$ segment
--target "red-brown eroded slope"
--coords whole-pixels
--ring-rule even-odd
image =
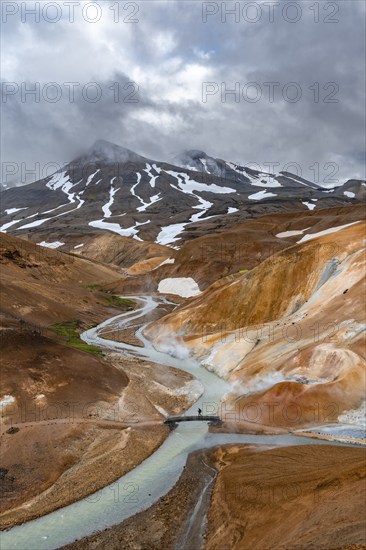
[[[366,366],[364,349],[365,319],[365,263],[364,248],[365,224],[361,222],[334,233],[325,235],[295,245],[269,258],[252,270],[218,287],[214,285],[201,295],[151,326],[146,333],[158,345],[176,333],[181,334],[184,341],[207,367],[232,383],[232,394],[226,397],[224,419],[237,425],[247,420],[268,425],[300,426],[335,421],[342,411],[359,407],[365,394]]]
[[[33,323],[47,325],[57,321],[66,321],[76,317],[88,322],[94,322],[100,321],[109,316],[110,308],[104,294],[96,292],[98,285],[106,285],[121,278],[120,274],[115,270],[105,265],[69,254],[36,245],[25,240],[1,233],[0,238],[1,302],[1,312],[7,315]]]
[[[216,452],[218,475],[212,496],[207,528],[205,550],[290,550],[352,548],[352,544],[361,545],[354,548],[364,548],[366,543],[365,521],[366,505],[364,496],[365,484],[365,449],[308,445],[297,447],[287,447],[264,450],[260,448],[230,447],[219,448]]]
[[[348,224],[365,218],[365,207],[362,203],[352,206],[332,208],[302,212],[288,212],[269,214],[254,219],[250,219],[233,225],[228,215],[223,221],[221,227],[211,230],[209,226],[211,220],[201,222],[202,226],[207,224],[207,231],[202,236],[186,241],[179,251],[174,251],[175,262],[171,265],[164,265],[153,273],[154,277],[160,279],[166,277],[193,277],[202,290],[221,277],[238,273],[242,270],[249,270],[255,267],[268,257],[297,242],[302,236],[287,233],[305,230],[303,234],[318,232],[335,226]]]

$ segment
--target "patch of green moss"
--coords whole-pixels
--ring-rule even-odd
[[[243,269],[238,271],[240,272],[238,273],[244,273],[250,271],[247,269]]]
[[[122,298],[117,295],[111,295],[106,292],[101,285],[97,284],[92,284],[88,285],[82,285],[82,287],[88,290],[93,291],[99,291],[103,293],[105,297],[105,300],[109,305],[120,308],[124,311],[132,311],[135,307],[134,301],[126,298]],[[101,296],[99,293],[98,297],[101,298]],[[98,304],[102,303],[97,301]]]
[[[124,310],[125,311],[131,311],[134,309],[135,305],[133,301],[133,300],[122,298],[116,295],[111,295],[106,298],[107,302],[113,306],[118,307]]]
[[[80,333],[83,329],[81,320],[76,319],[68,321],[55,323],[49,326],[49,330],[60,336],[65,340],[65,344],[83,351],[97,355],[101,355],[102,353],[101,349],[96,346],[87,344],[87,343],[80,339]]]

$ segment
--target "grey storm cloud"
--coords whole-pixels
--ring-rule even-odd
[[[35,2],[2,2],[2,7],[13,5],[19,8],[3,22],[2,47],[2,166],[12,163],[26,168],[6,178],[16,184],[38,178],[23,173],[51,162],[62,164],[73,159],[98,139],[113,141],[150,158],[169,160],[184,149],[201,149],[213,156],[243,163],[276,166],[279,172],[289,163],[298,164],[304,177],[314,178],[317,171],[320,183],[335,171],[340,182],[348,178],[364,178],[365,122],[364,92],[365,78],[365,3],[357,1],[335,2],[201,2],[197,1],[87,2],[75,2],[75,21],[71,22],[64,2],[50,2],[59,6],[61,20],[52,23],[46,19],[53,17],[52,9],[37,22],[32,15],[22,14],[21,4],[34,9]],[[86,20],[82,12],[87,3],[99,6],[101,17],[96,24]],[[39,96],[23,92],[39,86]],[[61,89],[59,101],[53,100]],[[102,96],[94,101],[99,90]]]

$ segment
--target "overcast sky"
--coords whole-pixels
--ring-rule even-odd
[[[4,163],[23,163],[30,171],[37,161],[42,167],[49,162],[66,163],[98,139],[109,140],[156,160],[169,160],[184,149],[201,149],[213,156],[244,164],[279,163],[274,170],[281,171],[289,162],[301,166],[303,176],[327,184],[330,177],[343,181],[349,178],[364,178],[365,124],[365,4],[362,0],[333,2],[206,2],[181,0],[121,2],[98,1],[99,11],[93,2],[78,0],[72,7],[65,2],[40,2],[41,11],[36,15],[26,11],[35,7],[35,2],[2,2],[2,120],[2,157],[4,182]],[[11,178],[17,183],[24,178],[24,170]],[[23,93],[33,87],[37,95]],[[225,13],[236,6],[236,14]],[[225,96],[225,89],[237,91]],[[93,102],[98,92],[101,98]],[[53,101],[57,92],[59,100]]]

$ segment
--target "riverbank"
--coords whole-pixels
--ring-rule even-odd
[[[91,424],[81,423],[70,427],[70,437],[74,444],[69,453],[73,452],[75,464],[65,464],[65,470],[54,482],[50,487],[22,505],[6,511],[1,514],[1,529],[5,529],[39,517],[61,508],[99,491],[135,467],[153,453],[164,441],[169,434],[169,430],[163,425],[151,425],[134,429],[130,427],[122,429],[115,425],[98,426],[97,423]],[[57,426],[42,426],[42,434],[46,440],[49,430],[57,430]],[[26,440],[36,441],[31,430]],[[63,438],[65,446],[67,444],[67,435],[65,432]],[[5,477],[4,490],[11,488],[7,486]]]
[[[169,435],[169,428],[162,424],[165,415],[182,413],[193,403],[194,397],[191,375],[173,368],[114,353],[107,353],[104,358],[107,363],[128,377],[128,383],[121,394],[119,401],[112,403],[85,402],[81,412],[75,406],[73,416],[58,416],[44,420],[42,415],[32,421],[13,424],[14,433],[3,435],[2,462],[2,492],[3,508],[0,517],[0,528],[5,529],[32,520],[77,501],[101,490],[134,468],[156,451]],[[38,460],[30,465],[28,458],[36,445]],[[40,480],[37,493],[33,495],[35,477]],[[62,442],[55,446],[54,441]],[[22,497],[29,494],[28,498]]]
[[[187,461],[187,451],[217,445],[228,445],[232,448],[249,448],[265,451],[279,445],[285,449],[293,444],[302,445],[304,441],[291,435],[279,434],[270,436],[208,433],[207,428],[202,422],[195,426],[179,425],[158,450],[115,484],[104,489],[96,502],[85,498],[51,515],[41,518],[35,523],[30,522],[3,535],[8,549],[34,550],[59,548],[78,537],[90,537],[98,529],[103,533],[112,533],[123,520],[128,521],[145,513],[142,508],[164,505],[152,518],[159,522],[151,528],[144,519],[132,529],[140,536],[143,531],[155,541],[155,530],[159,546],[162,539],[169,549],[169,531],[184,539],[185,526],[191,524],[192,532],[199,536],[201,525],[208,509],[203,500],[204,494],[209,495],[208,487],[214,474],[211,464],[206,462],[204,472],[188,484],[187,490],[177,483]],[[180,358],[169,355],[170,345],[165,352],[158,352],[145,340],[143,349],[127,344],[114,344],[100,338],[97,333],[105,327],[126,326],[126,314],[112,319],[84,333],[83,338],[87,343],[115,350],[115,367],[123,370],[129,361],[136,361],[135,378],[129,383],[135,382],[135,389],[140,388],[141,402],[146,404],[154,414],[161,419],[165,413],[161,408],[174,405],[175,396],[184,397],[194,400],[193,410],[206,404],[220,404],[220,397],[227,389],[225,382],[186,356]],[[181,380],[174,390],[172,399],[171,381],[166,376],[166,372],[174,372],[174,377],[179,376],[181,371],[185,371],[184,377],[198,377],[206,390],[196,402],[190,387],[188,392],[184,393],[194,380]],[[156,301],[150,297],[141,297],[142,307],[129,316],[128,323],[146,315],[156,307]],[[116,498],[115,490],[123,490],[131,485],[139,490],[135,499]],[[179,500],[186,493],[186,503],[179,519],[174,519]],[[136,355],[143,357],[148,372],[146,378]],[[160,391],[155,391],[154,384],[148,380],[156,372],[161,378],[154,381]],[[141,546],[139,539],[134,539],[135,548],[151,548],[148,541],[145,546]],[[297,459],[297,467],[300,473],[303,466],[303,459]],[[120,539],[117,548],[125,547],[125,539]],[[120,404],[123,409],[127,403],[124,394]],[[215,469],[220,470],[223,461],[219,461]],[[277,468],[275,474],[284,470],[280,464]],[[165,403],[155,400],[164,397]],[[315,439],[312,446],[320,445]],[[187,476],[192,472],[188,467]],[[144,395],[147,388],[151,392]],[[173,519],[170,525],[168,516]],[[250,466],[244,468],[250,472]]]
[[[85,365],[84,372],[78,362],[76,371],[71,370],[76,363],[74,356],[81,353],[65,348],[62,353],[73,354],[68,364],[57,371],[62,373],[67,367],[71,371],[67,380],[80,379],[77,389],[77,399],[71,400],[69,393],[61,393],[57,401],[50,403],[41,392],[35,405],[31,401],[27,407],[27,415],[20,414],[16,417],[12,406],[10,420],[2,417],[2,468],[0,472],[2,489],[0,501],[0,529],[4,529],[32,520],[68,505],[101,490],[134,468],[156,451],[169,435],[169,428],[162,423],[166,415],[183,413],[199,395],[202,389],[190,374],[176,369],[117,353],[105,352],[102,364],[115,376],[101,377],[95,376],[100,360],[82,353]],[[135,330],[129,326],[129,317],[137,315],[134,311],[121,316],[126,318],[119,334],[127,344],[136,345]],[[108,401],[99,399],[110,385],[114,393]],[[55,353],[58,344],[52,343],[53,347],[47,350],[60,363]],[[62,378],[58,384],[62,391],[66,384]],[[163,304],[161,310],[153,313],[155,317],[164,313]],[[29,352],[24,355],[29,365]],[[100,380],[99,384],[94,384],[94,378]],[[38,460],[30,460],[34,453]],[[119,388],[115,379],[122,381]],[[8,426],[12,426],[12,431],[7,433]]]
[[[147,510],[132,517],[115,526],[89,536],[62,547],[62,550],[103,550],[107,548],[111,550],[135,550],[139,549],[160,550],[173,549],[184,537],[185,529],[188,525],[191,514],[204,490],[207,483],[211,481],[212,475],[208,469],[213,468],[215,453],[213,449],[201,450],[190,454],[185,467],[178,481],[171,490],[156,503]],[[203,507],[195,518],[195,523],[200,525],[208,508],[210,492],[204,495]],[[194,546],[195,542],[191,538],[192,550],[198,550],[198,546]]]
[[[134,550],[148,548],[152,550],[172,550],[177,547],[187,550],[197,550],[202,547],[206,550],[274,550],[281,549],[292,550],[365,548],[366,506],[363,496],[365,484],[364,462],[366,453],[363,449],[327,445],[273,448],[249,445],[229,445],[191,453],[177,483],[167,494],[147,510],[134,516],[115,526],[63,547],[62,550],[121,550]],[[208,471],[212,468],[217,471],[213,489],[205,494],[199,512],[194,518],[193,525],[190,519],[207,483],[213,477]],[[207,524],[204,535],[205,539],[201,547],[193,536],[205,525],[205,516],[208,511]],[[188,525],[191,529],[189,538],[184,542]]]
[[[360,438],[356,437],[334,435],[330,434],[313,432],[308,431],[300,431],[296,433],[302,437],[307,437],[311,439],[316,439],[328,441],[332,442],[336,441],[348,445],[348,444],[357,445],[361,445],[366,447],[366,441],[364,437]]]

